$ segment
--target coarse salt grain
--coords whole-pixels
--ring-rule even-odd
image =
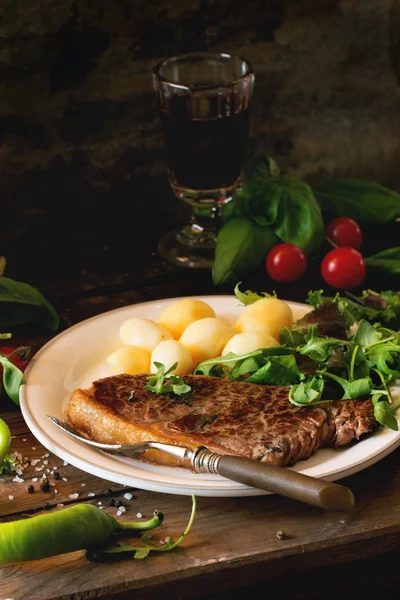
[[[44,465],[48,465],[49,461],[48,460],[44,460],[43,463]]]
[[[39,478],[36,477],[32,478],[33,483],[34,482],[37,482],[39,480],[37,479]]]
[[[66,482],[69,480],[65,477],[63,477],[62,480]]]
[[[126,510],[127,509],[123,506],[120,506],[119,509],[121,512],[125,512]]]
[[[36,446],[35,448],[33,445],[32,450],[36,450]]]
[[[17,476],[13,478],[13,481],[19,483],[25,482],[24,481],[24,479],[19,477],[20,476]]]
[[[54,489],[54,494],[57,494],[58,492],[58,490],[56,489]]]
[[[68,466],[68,462],[66,461],[64,461],[63,464],[63,466]]]
[[[50,454],[49,453],[45,453],[44,456],[46,458],[50,456]]]
[[[69,498],[73,499],[77,499],[79,497],[79,493],[72,493],[74,494],[70,494],[69,497]]]
[[[65,505],[62,503],[60,503],[56,505],[58,508],[61,508]]]
[[[85,483],[81,483],[81,487],[85,487],[87,485]]]
[[[130,493],[125,493],[124,496],[125,499],[130,500],[132,499],[133,495]]]
[[[95,495],[95,493],[91,492],[89,494],[88,492],[88,497],[94,497]]]
[[[142,513],[138,512],[136,516],[138,517],[136,518],[142,518]]]
[[[10,495],[8,496],[9,500],[13,500],[14,498],[14,496],[12,495]]]
[[[102,503],[101,501],[97,501],[99,502],[97,503],[99,506],[103,504]]]
[[[23,442],[26,442],[28,440],[25,438],[23,438]]]
[[[118,515],[116,516],[120,516],[122,513],[119,509],[116,514]]]

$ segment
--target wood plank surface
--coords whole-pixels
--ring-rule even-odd
[[[261,585],[279,581],[277,591],[288,573],[299,578],[317,569],[336,568],[349,562],[372,559],[400,549],[400,506],[399,449],[378,463],[342,481],[352,489],[356,498],[356,507],[351,513],[329,512],[273,495],[244,498],[197,498],[198,508],[192,531],[181,547],[170,552],[154,554],[144,560],[127,560],[103,564],[89,562],[82,551],[43,560],[5,566],[0,569],[0,598],[26,599],[28,589],[31,600],[83,600],[89,598],[125,598],[146,599],[163,594],[167,597],[196,598],[219,593],[229,594],[256,581]],[[0,480],[0,512],[3,520],[11,520],[28,515],[30,511],[61,510],[55,505],[79,502],[102,503],[105,511],[115,516],[117,508],[109,505],[111,497],[122,500],[127,511],[117,518],[123,521],[138,520],[137,513],[148,519],[156,508],[165,513],[165,523],[153,532],[154,539],[164,540],[169,535],[178,536],[186,526],[191,506],[190,498],[126,488],[89,475],[51,455],[29,433],[22,419],[14,414],[10,420],[13,432],[12,449],[33,460],[40,458],[39,469],[46,460],[68,481],[57,481],[49,474],[49,480],[57,486],[47,493],[38,489],[31,495],[26,490],[27,484],[39,485],[29,480],[40,474],[31,464],[23,473],[24,482],[18,483],[8,476]],[[69,495],[79,491],[78,500],[70,500]],[[123,495],[129,491],[134,497],[127,502]],[[284,540],[277,537],[277,530],[285,531]],[[89,498],[87,493],[95,493],[95,497]]]

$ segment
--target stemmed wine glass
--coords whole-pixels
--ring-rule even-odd
[[[254,83],[254,72],[248,61],[241,57],[220,53],[196,52],[169,58],[156,65],[153,70],[154,85],[157,94],[171,187],[176,196],[192,207],[192,213],[189,221],[183,228],[168,232],[159,242],[159,251],[164,258],[176,265],[192,268],[209,268],[212,264],[222,207],[231,200],[234,192],[240,187],[249,127],[249,113]]]

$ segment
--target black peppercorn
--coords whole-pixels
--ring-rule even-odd
[[[27,490],[29,494],[30,494],[34,493],[35,489],[33,485],[29,485],[28,487],[27,485]]]
[[[49,492],[50,490],[50,485],[48,480],[46,478],[40,485],[40,489],[44,492]]]

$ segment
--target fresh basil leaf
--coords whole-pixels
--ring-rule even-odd
[[[263,293],[259,294],[250,290],[243,292],[238,288],[242,282],[238,282],[234,289],[234,293],[236,297],[243,305],[247,305],[252,304],[257,301],[263,298],[270,298],[272,297],[277,298],[276,292],[274,291],[270,294],[266,292],[261,292]]]
[[[276,234],[282,241],[294,244],[302,249],[308,254],[320,247],[324,236],[324,226],[321,211],[310,187],[305,183],[296,177],[287,175],[269,179],[255,178],[248,189],[248,201],[247,206],[250,216],[258,223],[262,225],[270,225]]]
[[[400,214],[400,195],[393,191],[377,183],[359,179],[341,178],[319,185],[312,190],[323,212],[332,217],[340,217],[345,215],[358,221],[385,224],[394,221]]]
[[[22,282],[18,282],[3,276],[0,279],[0,301],[1,305],[0,318],[0,328],[29,323],[36,323],[41,324],[53,331],[57,330],[59,326],[59,318],[53,306],[44,298],[40,292],[28,284]]]
[[[0,355],[0,363],[3,367],[3,382],[4,388],[7,394],[12,401],[19,405],[19,390],[21,382],[22,382],[23,374],[6,356]]]
[[[395,247],[393,248],[386,249],[376,254],[365,259],[365,263],[368,268],[377,269],[381,271],[386,275],[400,275],[400,247]]]
[[[244,275],[254,270],[261,265],[270,249],[277,243],[277,238],[271,229],[256,224],[249,218],[240,217],[231,219],[223,226],[218,235],[213,264],[212,269],[212,279],[215,285],[230,284],[234,284]]]
[[[252,182],[254,178],[259,177],[262,179],[273,177],[277,177],[280,175],[280,171],[279,167],[274,159],[268,156],[268,154],[264,151],[259,151],[255,153],[254,157],[248,165],[246,165],[244,176],[244,181],[245,185]]]

